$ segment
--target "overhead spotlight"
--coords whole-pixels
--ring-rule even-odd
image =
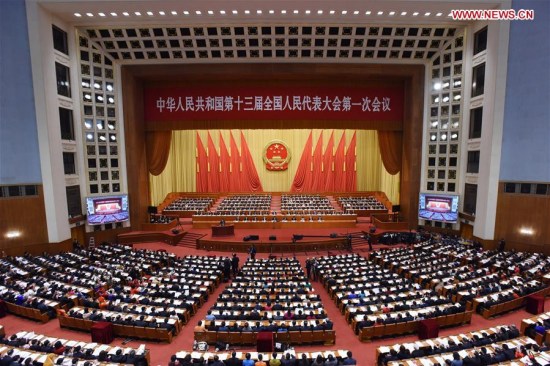
[[[370,11],[366,11],[365,14],[367,15],[371,15],[372,12],[369,10]]]
[[[403,12],[402,11],[400,15],[403,16],[407,15],[407,13],[408,12],[404,11]]]
[[[226,13],[226,11],[224,10],[220,10],[220,14],[223,15],[227,14]]]
[[[442,14],[443,13],[439,12],[435,15],[438,17],[442,16]]]
[[[377,15],[379,15],[379,16],[384,14],[384,12],[383,11],[379,11],[378,10]]]
[[[416,16],[420,15],[419,14],[418,12],[415,12],[411,15]]]
[[[262,10],[257,10],[257,14],[260,14],[258,15],[262,14]]]
[[[451,84],[447,81],[448,82],[443,83],[442,87],[444,88],[448,88],[450,85]]]
[[[202,12],[200,10],[196,10],[198,11],[195,11],[196,15],[202,15]]]
[[[10,231],[8,232],[7,232],[5,236],[7,237],[5,238],[16,238],[22,235],[21,234],[19,231]]]
[[[305,14],[309,14],[308,15],[312,12],[309,10],[305,10]]]
[[[90,100],[91,100],[91,95],[89,94],[85,94],[84,97],[85,99]]]
[[[113,141],[116,141],[116,135],[110,135],[110,139]]]
[[[432,134],[430,137],[431,142],[432,141],[435,141],[436,139],[436,135]]]
[[[127,12],[123,12],[122,14],[127,17],[127,16],[131,15]]]
[[[439,101],[439,97],[436,97],[434,100],[435,103],[438,103]]]
[[[286,14],[287,12],[287,11],[283,9],[282,11],[281,9],[281,14]]]
[[[331,10],[328,12],[332,15],[334,15],[335,14],[335,10]]]
[[[432,128],[433,127],[437,127],[438,123],[438,121],[434,121],[432,122],[431,123]]]
[[[295,14],[299,14],[299,10],[294,10],[293,13]]]
[[[108,102],[112,104],[113,102],[114,104],[114,98],[113,97],[109,97],[108,100]]]
[[[106,137],[102,135],[103,136],[101,136],[98,138],[102,141],[106,141]]]
[[[112,91],[113,89],[113,88],[112,84],[108,84],[107,83],[106,88],[108,91]]]
[[[100,89],[101,87],[101,85],[100,84],[96,82],[95,84],[94,82],[94,88],[96,89]]]
[[[183,11],[184,16],[185,15],[189,15],[190,13],[190,12],[186,10],[187,11]]]
[[[89,140],[89,141],[93,140],[93,134],[89,133],[86,135],[87,140]]]
[[[149,16],[153,16],[155,14],[151,11],[147,11],[147,15]]]
[[[452,98],[455,100],[460,100],[461,99],[461,95],[456,95]]]
[[[347,13],[347,10],[342,10],[341,14],[344,15],[348,14]]]
[[[89,12],[85,14],[89,17],[93,17],[94,16],[93,13],[89,13]]]
[[[429,16],[432,14],[429,12],[427,12],[423,15],[425,16]]]
[[[236,10],[232,10],[232,14],[237,15],[238,13],[238,11]]]
[[[142,14],[138,11],[137,10],[134,14],[137,16],[141,16]]]
[[[442,101],[446,103],[447,102],[449,101],[449,97],[447,96],[443,98]]]
[[[269,10],[269,14],[273,14],[276,12],[273,10]]]
[[[79,13],[74,13],[74,16],[79,17],[83,16]]]
[[[395,15],[395,11],[391,11],[389,14],[389,16],[394,16]]]
[[[531,228],[521,227],[523,228],[520,228],[519,232],[521,233],[519,234],[528,235],[532,235],[534,234],[534,230]]]
[[[87,129],[88,129],[92,128],[92,124],[90,122],[86,121],[85,122],[84,124]]]
[[[178,14],[177,11],[171,11],[171,14],[175,16]]]
[[[442,85],[441,84],[440,82],[438,82],[434,83],[434,87],[433,85],[434,90],[440,90]]]
[[[106,16],[105,13],[101,12],[100,12],[97,14],[101,17],[105,17]]]
[[[114,130],[115,129],[115,125],[112,123],[108,123],[108,127],[110,130]]]
[[[443,129],[447,129],[448,127],[448,123],[444,123],[441,127]]]
[[[245,10],[244,13],[246,14],[250,14],[250,10]]]
[[[447,138],[447,134],[442,134],[441,137],[441,138],[444,142]]]
[[[114,17],[117,17],[119,15],[115,12],[111,12],[110,15]]]
[[[458,134],[457,133],[453,133],[451,136],[451,139],[457,139],[458,138]]]
[[[98,122],[97,125],[97,129],[102,130],[103,128],[103,124],[100,122]]]
[[[359,14],[359,10],[358,12],[357,10],[353,12],[354,15],[358,15]]]
[[[165,16],[166,13],[163,11],[159,11],[159,15],[164,16]]]
[[[319,10],[318,9],[317,14],[322,15],[323,14],[323,10]]]
[[[454,80],[453,86],[456,87],[460,86],[461,84],[461,80],[456,80],[455,82]]]
[[[209,10],[206,12],[210,15],[213,15],[215,13],[211,10]]]

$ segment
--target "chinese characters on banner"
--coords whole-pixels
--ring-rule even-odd
[[[394,122],[401,122],[403,114],[403,88],[329,88],[325,90],[318,88],[213,88],[168,88],[146,88],[144,92],[145,112],[145,120],[152,122],[187,120],[258,119],[285,119],[364,120],[372,120]]]

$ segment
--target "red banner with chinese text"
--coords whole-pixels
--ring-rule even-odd
[[[145,121],[150,122],[181,121],[186,120],[294,120],[370,120],[386,122],[401,122],[403,118],[404,92],[401,87],[289,87],[285,88],[281,87],[211,87],[205,88],[195,87],[191,88],[179,87],[145,87],[144,92],[144,105]]]

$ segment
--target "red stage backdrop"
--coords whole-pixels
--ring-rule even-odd
[[[180,87],[147,87],[144,91],[144,105],[145,121],[152,122],[198,120],[363,120],[368,120],[392,123],[402,122],[404,100],[403,89],[399,87],[253,87],[214,87]]]

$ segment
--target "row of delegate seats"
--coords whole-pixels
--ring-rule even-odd
[[[71,340],[38,334],[31,331],[21,331],[8,337],[2,337],[0,343],[10,347],[14,347],[36,352],[40,352],[48,354],[54,354],[65,361],[72,361],[73,359],[126,364],[140,365],[147,366],[150,362],[150,352],[143,344],[137,348],[128,347],[124,348],[94,343]]]
[[[306,194],[302,195],[291,195],[283,194],[281,198],[281,213],[284,215],[314,215],[323,214],[323,215],[336,213],[336,211],[327,197],[319,195],[310,195]]]
[[[410,359],[426,357],[431,357],[452,352],[465,350],[477,347],[483,347],[498,342],[506,341],[520,337],[520,331],[513,325],[499,325],[490,328],[449,336],[404,343],[398,343],[391,346],[382,346],[377,348],[376,353],[376,358],[379,365],[384,365],[392,361],[404,361]]]
[[[191,211],[197,213],[207,211],[213,203],[213,199],[206,197],[197,197],[195,198],[183,197],[175,200],[170,203],[163,211]]]
[[[344,211],[348,213],[358,213],[358,211],[386,210],[386,208],[376,197],[372,196],[338,196],[338,201]]]

